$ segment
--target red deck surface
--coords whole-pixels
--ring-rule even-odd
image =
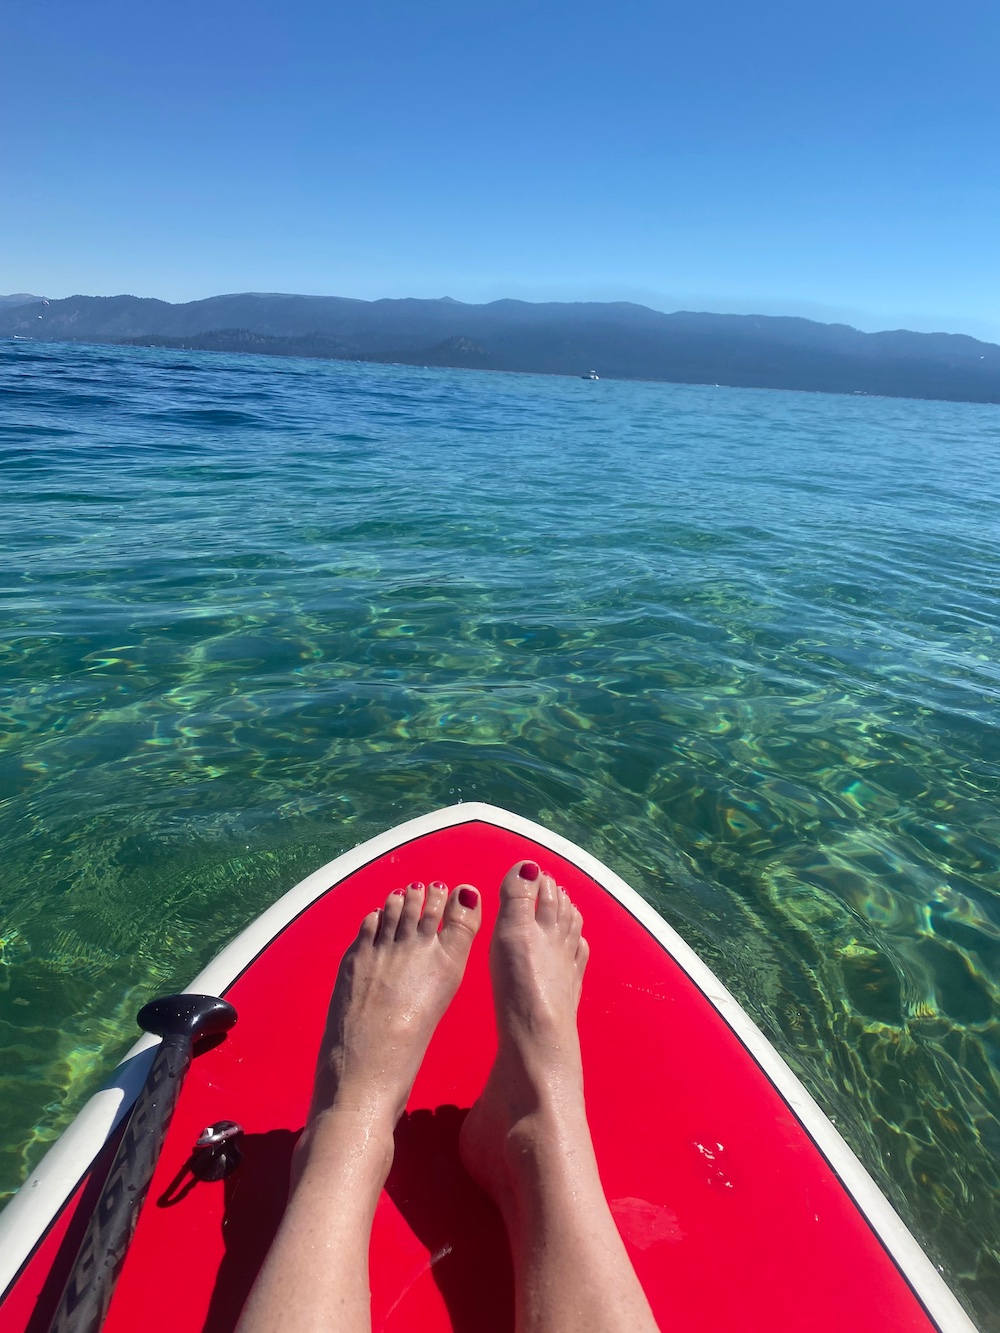
[[[592,950],[580,1013],[589,1113],[605,1189],[633,1261],[663,1330],[687,1333],[925,1333],[934,1326],[826,1163],[745,1049],[658,942],[609,895],[571,865],[521,836],[476,822],[426,835],[356,872],[286,929],[227,993],[241,1019],[222,1044],[197,1058],[185,1086],[108,1318],[106,1333],[224,1333],[232,1328],[282,1212],[292,1146],[305,1119],[312,1069],[337,964],[363,914],[412,879],[475,882],[484,892],[484,920],[462,988],[434,1038],[397,1135],[396,1163],[376,1215],[371,1254],[373,1328],[378,1333],[511,1333],[512,1275],[502,1224],[458,1163],[456,1144],[461,1117],[483,1086],[496,1047],[486,957],[500,879],[512,862],[530,856],[558,877],[582,909]],[[226,1117],[245,1127],[245,1163],[227,1183],[198,1184],[167,1207],[160,1202],[204,1125]],[[44,1282],[64,1227],[59,1225],[0,1309],[0,1333],[42,1333],[52,1301]]]

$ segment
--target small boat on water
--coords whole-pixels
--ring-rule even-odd
[[[469,879],[482,889],[484,939],[474,948],[462,986],[432,1041],[397,1133],[395,1162],[375,1216],[371,1247],[372,1326],[386,1333],[508,1333],[513,1326],[512,1273],[499,1215],[462,1170],[456,1149],[462,1116],[483,1087],[497,1048],[487,958],[500,878],[518,860],[533,859],[558,879],[584,914],[591,953],[579,1014],[589,1118],[604,1187],[627,1250],[662,1329],[688,1333],[976,1333],[945,1281],[826,1115],[738,1002],[650,904],[584,849],[532,821],[489,805],[468,802],[413,819],[341,855],[291,889],[221,951],[184,994],[147,1005],[139,1017],[147,1032],[54,1146],[0,1217],[0,1333],[95,1330],[116,1333],[231,1333],[284,1210],[293,1147],[305,1119],[334,972],[361,919],[393,886],[434,877],[453,885]],[[120,1251],[103,1253],[87,1237],[117,1207],[127,1214]],[[144,1180],[137,1173],[139,1159],[155,1139]],[[101,1267],[110,1272],[110,1288],[97,1300]]]
[[[599,380],[599,376],[595,370],[591,370],[581,376],[582,379],[587,380]]]

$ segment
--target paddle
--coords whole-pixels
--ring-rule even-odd
[[[136,1018],[141,1028],[162,1038],[145,1082],[129,1116],[126,1127],[68,1279],[49,1333],[97,1333],[103,1322],[188,1068],[196,1040],[225,1033],[237,1020],[235,1008],[218,997],[182,993],[154,1000],[142,1008]]]

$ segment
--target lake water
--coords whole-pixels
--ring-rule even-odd
[[[3,481],[0,802],[0,1191],[12,1190],[134,1037],[133,1013],[151,994],[182,986],[237,930],[310,869],[400,820],[461,799],[485,799],[540,820],[585,846],[629,880],[706,956],[824,1105],[987,1330],[1000,1307],[1000,807],[1000,411],[993,407],[3,341],[0,345],[0,458]]]

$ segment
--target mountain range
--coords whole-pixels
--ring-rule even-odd
[[[50,302],[24,294],[0,298],[0,336],[47,340],[133,344],[582,376],[593,368],[602,377],[1000,403],[1000,346],[958,334],[893,331],[865,333],[843,324],[825,324],[794,317],[656,311],[633,303],[530,303],[511,299],[471,305],[447,298],[375,300],[243,292],[175,305],[151,298],[75,296]]]
[[[18,293],[20,294],[0,295],[0,308],[7,307],[18,306],[42,301],[42,298],[26,293]]]

